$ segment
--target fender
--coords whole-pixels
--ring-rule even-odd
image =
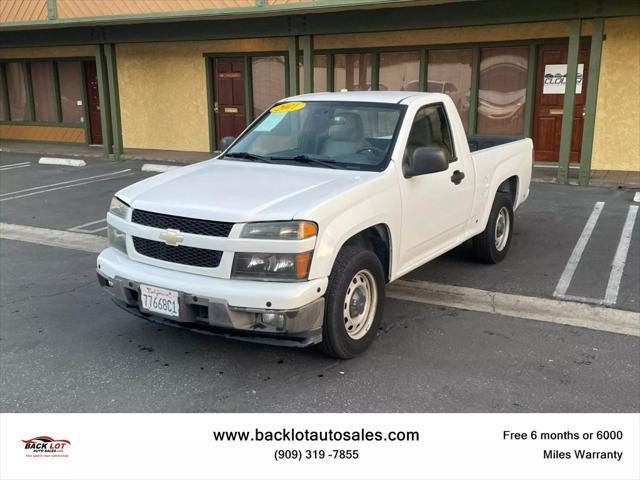
[[[381,224],[386,225],[387,231],[389,237],[391,254],[390,264],[394,265],[394,250],[391,244],[394,238],[394,232],[399,231],[400,205],[400,198],[398,190],[394,186],[393,176],[383,173],[379,178],[330,201],[316,209],[315,214],[308,213],[307,218],[316,218],[321,227],[315,248],[314,255],[308,279],[324,278],[329,276],[336,258],[340,250],[349,239],[370,227]]]

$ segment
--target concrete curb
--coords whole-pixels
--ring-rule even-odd
[[[173,169],[178,168],[180,168],[180,166],[173,165],[153,164],[149,164],[147,163],[142,165],[141,170],[141,171],[146,172],[160,172],[158,173],[166,172]]]
[[[86,162],[84,160],[78,159],[57,158],[51,157],[41,157],[38,163],[42,165],[58,165],[76,167],[82,167],[86,166]]]

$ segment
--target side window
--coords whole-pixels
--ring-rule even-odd
[[[414,119],[407,143],[405,155],[408,159],[418,147],[440,147],[446,151],[451,162],[456,160],[451,133],[444,108],[441,104],[424,106],[418,111]]]

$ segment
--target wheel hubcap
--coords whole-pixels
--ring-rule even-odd
[[[343,314],[346,331],[350,338],[356,340],[364,337],[369,330],[375,316],[377,301],[377,287],[372,273],[367,270],[362,270],[355,274],[350,282],[345,295]]]
[[[508,210],[506,207],[502,207],[498,213],[495,229],[495,246],[498,251],[502,251],[505,247],[507,243],[509,235],[510,225],[510,218]]]

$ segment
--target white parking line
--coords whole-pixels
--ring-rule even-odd
[[[12,164],[5,165],[1,165],[1,168],[14,166],[21,165],[30,164],[29,160],[24,162],[20,162]]]
[[[621,281],[627,258],[629,248],[639,206],[629,206],[628,212],[615,255],[605,295],[605,304],[612,305],[616,304]]]
[[[581,258],[604,206],[606,202],[597,202],[594,207],[592,212],[576,244],[554,291],[553,296],[561,298],[565,296]]]
[[[0,168],[0,171],[5,171],[17,169],[26,168],[32,166],[29,164],[23,164],[25,165],[20,165],[8,167],[4,167]]]
[[[87,177],[61,182],[29,188],[11,192],[0,194],[0,197],[7,196],[30,191],[72,183],[80,181],[120,174],[131,171],[131,169],[125,169],[123,170],[109,173]]]
[[[70,228],[67,230],[71,232],[86,233],[96,233],[107,229],[107,226],[103,226],[96,228],[87,229],[86,227],[92,226],[103,223],[106,223],[106,218],[103,218]]]
[[[23,166],[27,165],[27,166],[31,164],[31,162],[21,162],[12,164],[4,165],[0,165],[0,169],[3,169],[11,167]]]
[[[128,177],[129,176],[134,175],[134,173],[124,173],[132,171],[130,169],[126,169],[121,171],[73,180],[47,185],[19,190],[17,191],[0,194],[0,202],[8,200],[16,199],[62,189],[71,188],[92,183]]]
[[[114,177],[104,178],[78,183],[48,189],[14,196],[12,197],[1,198],[0,202],[17,199],[30,196],[37,195],[49,192],[63,189],[72,188],[84,185],[116,179],[120,179],[134,175],[134,173],[126,174]]]
[[[573,326],[640,337],[640,317],[637,312],[633,312],[566,301],[494,292],[471,288],[446,285],[431,282],[398,280],[387,287],[387,297],[397,299],[512,317]],[[107,239],[101,236],[25,226],[0,223],[0,239],[7,239],[97,253],[106,247]]]

